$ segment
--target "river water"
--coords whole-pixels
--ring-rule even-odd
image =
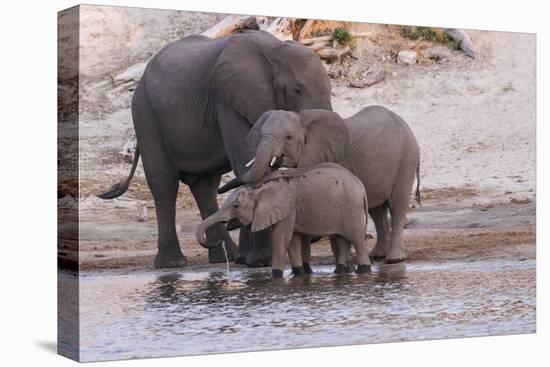
[[[342,345],[536,332],[536,303],[535,260],[491,260],[467,262],[421,263],[374,266],[373,274],[351,275],[332,275],[332,266],[316,266],[314,276],[292,279],[286,271],[284,281],[271,281],[269,268],[261,269],[233,268],[228,277],[224,265],[178,271],[88,272],[80,274],[80,361],[105,360],[306,347]]]

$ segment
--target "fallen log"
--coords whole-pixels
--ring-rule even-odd
[[[294,40],[293,32],[296,20],[295,18],[290,18],[278,17],[271,22],[266,25],[260,27],[259,29],[266,31],[270,33],[274,36],[282,41],[290,40]]]
[[[316,51],[320,58],[328,61],[331,62],[339,61],[342,57],[343,56],[351,52],[351,50],[349,46],[345,46],[344,48],[336,48],[328,47],[322,48]]]
[[[300,42],[301,44],[306,45],[322,42],[326,42],[330,41],[334,39],[334,36],[332,35],[326,35],[328,36],[324,36],[309,38],[302,39]]]
[[[444,29],[444,33],[448,36],[455,40],[459,42],[459,46],[462,51],[468,56],[475,60],[477,53],[472,41],[469,37],[464,31],[457,29],[452,29],[448,28]]]
[[[218,38],[223,37],[242,30],[252,28],[257,28],[256,17],[254,16],[249,16],[231,15],[226,17],[220,22],[203,32],[201,34],[210,38]]]
[[[385,71],[381,69],[369,74],[368,74],[366,79],[360,80],[352,80],[350,83],[350,87],[357,88],[362,88],[369,87],[385,79]]]
[[[313,19],[307,19],[303,24],[297,37],[297,41],[300,42],[304,39],[315,37],[318,35],[324,35],[333,34],[334,30],[340,27],[346,27],[348,22],[340,21],[325,20]]]
[[[305,47],[307,47],[313,51],[316,52],[324,48],[328,47],[328,46],[327,42],[317,42],[311,45]]]
[[[313,44],[319,42],[326,42],[331,41],[334,39],[334,35],[330,34],[332,35],[328,35],[310,38],[305,38],[300,41],[299,42],[304,45],[308,45]],[[366,37],[370,34],[366,33],[357,33],[351,32],[352,37],[357,38]]]

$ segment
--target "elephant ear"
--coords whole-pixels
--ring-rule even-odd
[[[272,226],[290,215],[292,209],[291,204],[292,198],[290,194],[289,185],[278,185],[276,186],[267,184],[262,188],[261,188],[257,199],[251,228],[251,231],[254,232],[262,230]]]
[[[275,110],[271,110],[263,113],[250,130],[248,134],[246,139],[248,147],[255,153],[261,138],[261,132],[262,128],[265,123],[270,117]]]
[[[246,32],[229,37],[226,45],[218,58],[213,71],[213,82],[212,86],[227,104],[252,124],[257,120],[264,111],[272,109],[276,106],[273,83],[273,69],[269,61],[264,55],[264,51],[277,46],[281,42],[268,33],[262,31],[258,32]]]
[[[306,140],[299,165],[303,167],[310,166],[324,162],[337,162],[342,159],[351,140],[349,130],[346,123],[337,113],[326,110],[304,110],[300,112],[300,119],[303,126],[307,129],[306,134]]]

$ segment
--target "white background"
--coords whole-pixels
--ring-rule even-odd
[[[56,31],[57,11],[75,5],[72,1],[40,1],[35,3],[18,0],[4,2],[1,10],[0,77],[0,270],[0,364],[4,366],[23,365],[67,365],[75,363],[55,354],[56,326]],[[124,1],[96,1],[100,4],[233,13],[274,15],[403,24],[411,24],[537,33],[537,163],[538,188],[537,193],[537,334],[358,346],[157,359],[96,364],[123,366],[203,366],[207,365],[248,366],[284,365],[355,366],[379,365],[466,366],[541,366],[550,363],[549,313],[548,294],[549,239],[548,170],[543,170],[543,164],[548,165],[549,140],[548,125],[544,126],[543,109],[548,109],[549,95],[543,91],[543,85],[548,86],[548,71],[542,67],[549,64],[549,10],[544,7],[545,1],[450,1],[394,0],[368,1],[342,0],[327,2],[322,1],[276,0],[264,1],[206,0],[190,2],[162,0]]]

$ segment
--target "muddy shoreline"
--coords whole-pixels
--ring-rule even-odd
[[[474,205],[463,207],[452,205],[435,205],[428,198],[421,208],[412,209],[408,216],[409,222],[404,233],[404,246],[408,254],[408,264],[420,261],[443,262],[455,260],[506,259],[515,260],[535,259],[536,248],[535,203],[488,205],[484,206]],[[117,220],[105,224],[104,229],[111,233],[117,229],[121,235],[133,230],[132,226],[142,226],[132,236],[141,235],[139,241],[125,241],[124,238],[105,239],[101,236],[80,241],[80,271],[116,269],[126,269],[153,270],[153,259],[156,253],[155,218],[148,218],[147,223],[125,222],[124,217],[131,216],[132,209],[119,209],[128,213]],[[225,267],[225,263],[209,265],[207,251],[195,242],[194,229],[199,222],[198,218],[193,219],[185,215],[191,221],[180,227],[179,233],[182,250],[188,261],[187,267],[198,268],[208,266]],[[312,246],[313,264],[326,265],[334,263],[328,240],[324,239]],[[376,239],[375,232],[370,222],[369,233],[373,236],[368,241],[369,249],[374,246]],[[81,235],[85,236],[90,225],[95,227],[93,223],[82,223]],[[238,231],[233,231],[232,236],[237,240]],[[68,256],[62,250],[59,257]],[[232,263],[230,267],[241,267]]]

